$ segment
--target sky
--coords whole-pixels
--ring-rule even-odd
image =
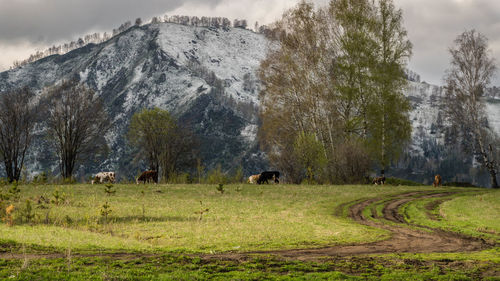
[[[129,0],[0,0],[0,70],[7,70],[14,61],[24,59],[37,50],[43,50],[49,46],[72,41],[92,32],[109,32],[127,20],[133,21],[140,16],[144,23],[156,15],[220,16],[232,19],[246,19],[252,28],[256,21],[260,24],[268,24],[278,19],[286,9],[293,7],[299,0]],[[420,74],[423,81],[439,85],[443,84],[442,77],[449,64],[450,57],[447,50],[453,44],[453,40],[462,32],[473,28],[482,33],[488,38],[492,56],[500,63],[500,1],[496,0],[394,0],[396,6],[403,10],[406,28],[410,39],[414,46],[409,68]],[[316,5],[326,5],[329,0],[312,0]],[[493,79],[495,85],[500,85],[500,70]]]

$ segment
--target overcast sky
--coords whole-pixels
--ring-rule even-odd
[[[42,50],[49,46],[74,40],[88,33],[110,31],[126,21],[140,17],[145,21],[152,17],[166,14],[171,15],[221,16],[231,18],[247,19],[251,28],[257,20],[261,24],[269,23],[279,18],[284,10],[295,5],[300,0],[144,0],[140,1],[134,0],[0,0],[0,70],[8,69],[14,60],[24,59],[36,50]],[[474,28],[488,37],[493,56],[500,62],[500,0],[394,0],[396,5],[404,10],[405,24],[414,47],[410,68],[420,74],[423,80],[436,84],[442,84],[442,76],[449,62],[447,50],[457,35],[468,29]],[[319,5],[325,5],[329,0],[313,0]],[[500,85],[499,71],[495,78],[495,84]]]

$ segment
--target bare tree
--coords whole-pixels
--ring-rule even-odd
[[[19,181],[24,162],[25,156],[31,142],[33,129],[36,122],[36,106],[33,101],[34,93],[28,88],[21,88],[5,93],[0,96],[0,156],[5,165],[6,174],[9,182]]]
[[[476,158],[481,165],[488,170],[491,177],[491,187],[498,188],[496,176],[498,164],[495,160],[495,154],[494,149],[498,149],[493,142],[494,138],[494,133],[489,130],[487,126],[487,118],[482,97],[486,88],[490,82],[490,80],[496,69],[495,63],[489,52],[487,38],[474,30],[470,30],[463,33],[456,38],[454,46],[448,49],[452,57],[450,67],[445,75],[445,79],[447,84],[446,93],[448,101],[446,104],[446,112],[450,122],[453,126],[459,129],[463,138],[468,140],[468,149],[474,152]]]
[[[91,156],[104,152],[107,148],[104,136],[109,127],[109,120],[101,99],[95,95],[94,91],[75,81],[63,81],[61,84],[48,89],[46,93],[45,100],[48,112],[47,124],[48,126],[48,135],[54,143],[59,160],[60,172],[64,179],[71,178],[75,169],[77,164],[87,159]]]

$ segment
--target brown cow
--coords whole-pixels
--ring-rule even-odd
[[[380,176],[382,177],[375,177],[372,182],[373,184],[378,185],[384,185],[386,180],[385,176]]]
[[[439,174],[435,175],[435,176],[433,184],[434,187],[437,187],[442,185],[442,179],[440,175]]]
[[[148,171],[144,171],[136,180],[136,184],[139,184],[139,182],[143,182],[144,184],[148,183],[153,182],[156,184],[158,183],[158,172],[154,170],[150,170]]]

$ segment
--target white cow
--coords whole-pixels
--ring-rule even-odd
[[[100,172],[96,174],[91,182],[91,184],[98,183],[102,183],[105,181],[109,181],[110,183],[114,183],[115,181],[115,172]]]

